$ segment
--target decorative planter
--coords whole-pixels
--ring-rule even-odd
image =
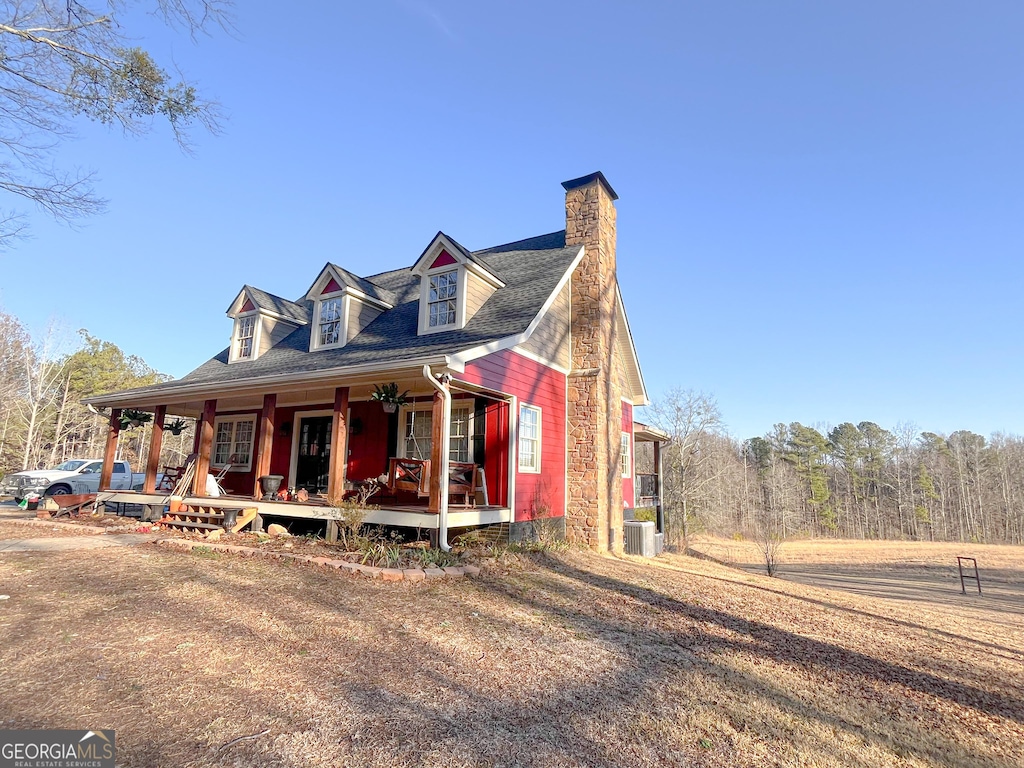
[[[266,475],[258,478],[263,495],[261,500],[270,501],[274,500],[284,478],[282,475]]]
[[[234,528],[237,523],[237,517],[239,510],[236,508],[226,508],[224,511],[224,515],[222,523],[223,530],[230,532]]]
[[[398,403],[383,402],[382,405],[384,413],[392,414],[396,412],[398,407]]]

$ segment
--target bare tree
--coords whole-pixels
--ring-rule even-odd
[[[705,494],[718,475],[714,461],[713,440],[724,432],[724,425],[716,402],[712,396],[692,390],[673,388],[652,404],[650,413],[653,423],[671,436],[671,442],[664,454],[666,524],[669,543],[686,545],[693,519],[700,509],[707,508]]]
[[[47,412],[55,409],[61,393],[66,361],[66,356],[60,353],[62,334],[52,322],[42,340],[25,346],[22,351],[22,361],[25,379],[25,388],[19,405],[25,428],[24,447],[21,466],[30,468],[41,455],[41,450],[36,444],[36,433],[44,422]]]
[[[54,163],[58,146],[73,134],[73,119],[80,115],[137,135],[148,130],[156,117],[166,120],[180,146],[188,149],[190,128],[197,124],[216,132],[219,119],[215,105],[201,97],[193,83],[169,76],[144,49],[136,46],[121,20],[133,0],[4,0],[0,12],[0,190],[27,199],[62,221],[102,211],[104,203],[93,191],[91,174],[58,170]],[[192,36],[227,23],[230,0],[150,0],[150,5],[170,26],[183,29]],[[23,230],[24,223],[16,212],[0,215],[0,245],[6,245]]]

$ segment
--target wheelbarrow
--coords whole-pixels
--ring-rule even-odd
[[[50,497],[56,504],[58,508],[52,517],[60,517],[65,515],[72,516],[78,516],[82,510],[95,502],[97,494],[92,493],[88,494],[71,494],[55,495]]]

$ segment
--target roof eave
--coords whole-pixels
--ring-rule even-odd
[[[136,390],[128,390],[85,398],[84,403],[104,407],[128,407],[144,404],[163,404],[188,399],[217,397],[255,391],[265,391],[276,386],[286,386],[292,383],[304,386],[314,383],[327,382],[348,377],[359,377],[367,374],[390,373],[407,370],[421,370],[424,365],[448,367],[457,367],[449,355],[433,355],[428,357],[413,358],[382,363],[377,362],[315,371],[302,371],[223,382],[202,382],[163,386]]]

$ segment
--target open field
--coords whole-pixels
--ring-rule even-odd
[[[1013,623],[1024,621],[1024,547],[952,543],[842,540],[803,540],[783,543],[778,556],[778,576],[783,579],[833,590],[844,590],[862,595],[916,603],[914,610],[943,610],[960,619],[975,617],[981,622],[1001,622],[995,614],[1003,613]],[[754,543],[697,536],[690,549],[753,573],[764,573],[764,562]],[[984,597],[979,601],[974,580],[966,581],[967,597],[962,593],[957,564],[957,555],[976,558]]]
[[[949,604],[829,591],[677,555],[646,562],[575,553],[513,561],[481,579],[391,585],[280,563],[172,552],[146,545],[113,551],[0,554],[0,645],[0,716],[8,727],[116,728],[120,764],[135,766],[514,766],[676,765],[681,766],[1018,766],[1024,764],[1024,623],[995,598],[965,602],[958,589]],[[1019,586],[1022,564],[1011,552],[999,567]]]

